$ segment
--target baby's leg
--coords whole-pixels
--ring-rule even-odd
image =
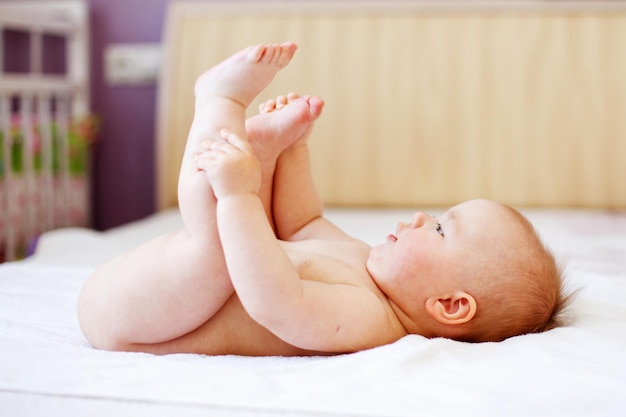
[[[288,102],[283,103],[283,97],[263,103],[261,113],[246,120],[246,130],[251,144],[260,160],[264,179],[261,190],[266,189],[270,194],[267,200],[271,199],[271,190],[273,186],[273,178],[276,161],[284,150],[290,148],[293,144],[306,140],[311,130],[313,123],[322,112],[323,102],[320,98],[298,97],[291,95]],[[159,353],[194,352],[199,353],[208,352],[217,345],[213,335],[214,326],[211,320],[207,320],[201,325],[180,337],[158,343],[153,342],[145,344],[135,342],[132,346],[126,346],[125,349]],[[183,242],[189,241],[186,237]],[[278,109],[282,111],[273,111]]]
[[[295,51],[296,45],[291,43],[280,45],[260,45],[243,50],[200,76],[195,87],[196,98],[195,113],[187,143],[179,177],[179,204],[186,227],[191,236],[205,237],[216,232],[214,209],[215,203],[213,195],[205,175],[197,170],[194,158],[195,154],[200,151],[202,141],[209,138],[217,139],[221,130],[225,128],[245,139],[247,137],[245,126],[245,112],[250,103],[273,78],[275,74],[289,62]]]
[[[283,151],[295,143],[306,140],[312,129],[313,123],[321,114],[324,103],[319,97],[299,96],[293,92],[286,96],[280,96],[275,99],[268,100],[260,105],[260,113],[246,120],[246,131],[248,135],[248,139],[255,153],[261,164],[263,178],[259,194],[270,222],[274,223],[272,205],[274,187],[276,162]]]
[[[269,83],[278,70],[286,65],[295,51],[295,44],[250,47],[235,55],[201,76],[196,86],[196,112],[189,135],[179,179],[179,201],[185,229],[177,233],[159,237],[100,267],[87,281],[81,293],[79,303],[79,320],[84,333],[94,346],[106,349],[127,349],[134,344],[157,343],[177,338],[199,327],[217,312],[233,292],[225,265],[215,222],[215,201],[205,175],[196,169],[193,156],[200,148],[200,143],[207,137],[217,137],[223,127],[245,137],[244,127],[245,109],[253,98]]]
[[[293,141],[280,155],[276,161],[272,195],[272,208],[276,232],[279,238],[287,240],[291,238],[296,231],[313,219],[323,214],[323,205],[314,183],[310,169],[309,154],[307,142],[312,126],[311,124],[297,140]],[[318,97],[309,97],[308,102],[313,114],[321,112],[324,102]],[[285,106],[289,107],[291,102],[290,98],[285,102],[278,102],[271,106],[266,111],[282,110]]]

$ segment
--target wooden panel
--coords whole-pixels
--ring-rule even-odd
[[[233,52],[253,43],[293,40],[301,46],[295,58],[262,95],[262,99],[291,91],[322,96],[328,103],[311,140],[314,176],[327,205],[401,206],[450,205],[469,198],[485,197],[520,206],[626,207],[626,10],[531,9],[428,9],[404,4],[385,9],[371,4],[358,7],[271,6],[198,4],[194,2],[171,5],[167,35],[168,56],[162,85],[159,124],[160,138],[160,207],[175,204],[177,172],[193,111],[192,85],[197,75]]]

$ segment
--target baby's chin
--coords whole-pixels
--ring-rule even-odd
[[[374,280],[377,281],[377,276],[380,275],[376,272],[380,269],[381,262],[380,259],[382,256],[381,252],[386,243],[383,243],[378,245],[374,246],[370,249],[369,255],[365,265],[367,271]]]

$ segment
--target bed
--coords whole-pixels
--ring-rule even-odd
[[[525,211],[560,258],[567,259],[568,278],[582,289],[575,306],[574,324],[542,334],[516,337],[500,343],[468,344],[441,339],[429,340],[410,335],[393,344],[368,351],[335,357],[255,358],[232,356],[173,355],[161,356],[139,353],[115,353],[92,350],[79,331],[75,310],[77,295],[86,276],[98,263],[152,235],[181,227],[177,210],[167,210],[141,221],[102,233],[81,229],[62,229],[44,234],[32,259],[0,265],[0,413],[7,416],[54,414],[51,409],[67,416],[153,415],[286,416],[386,416],[447,415],[489,416],[514,415],[553,416],[558,415],[621,416],[626,405],[626,260],[626,213],[601,210],[538,209]],[[374,244],[395,228],[398,218],[408,219],[412,211],[403,209],[328,209],[328,216],[351,232]]]
[[[167,56],[160,87],[158,157],[159,212],[147,218],[103,232],[80,228],[62,228],[42,234],[33,257],[0,265],[0,414],[5,415],[97,415],[336,416],[366,416],[465,415],[469,416],[534,415],[621,416],[626,406],[626,220],[624,129],[625,83],[618,75],[625,64],[626,8],[612,3],[583,4],[564,2],[546,7],[530,1],[495,9],[492,5],[394,3],[387,9],[372,1],[360,5],[293,2],[270,5],[195,1],[173,3],[168,10],[165,38]],[[271,39],[293,36],[301,45],[295,62],[301,76],[285,75],[296,86],[270,85],[268,96],[294,89],[324,95],[328,104],[311,140],[316,176],[331,220],[370,244],[376,244],[419,207],[437,215],[444,206],[469,197],[491,197],[516,205],[529,217],[565,268],[570,286],[581,289],[572,310],[572,324],[545,333],[515,337],[499,343],[472,344],[410,335],[390,345],[356,353],[329,357],[251,357],[180,354],[159,356],[142,353],[103,352],[91,348],[80,332],[75,312],[77,295],[86,277],[97,264],[153,236],[182,227],[175,199],[176,153],[187,136],[191,82],[200,68],[258,37]],[[429,112],[458,111],[453,126],[428,124],[429,143],[419,142],[425,131],[410,135],[422,146],[459,153],[450,160],[429,161],[399,158],[392,165],[421,179],[409,188],[389,166],[385,146],[393,146],[405,153],[417,146],[398,131],[383,135],[382,124],[335,133],[373,118],[359,114],[375,104],[382,123],[411,119],[414,110],[427,105],[417,100],[407,114],[405,105],[380,105],[381,96],[351,98],[363,108],[348,110],[343,94],[333,90],[345,88],[341,66],[332,58],[334,73],[319,66],[310,70],[334,37],[355,43],[354,50],[370,45],[372,32],[391,43],[402,24],[393,19],[417,19],[442,40],[453,34],[490,40],[501,30],[508,35],[513,21],[522,40],[542,32],[550,41],[525,46],[515,62],[529,66],[524,59],[548,56],[534,76],[521,77],[540,86],[516,85],[515,90],[537,89],[538,100],[490,101],[507,98],[503,67],[489,68],[497,81],[482,86],[487,101],[468,104],[476,93],[453,73],[445,75],[456,82],[458,106],[449,98],[434,99]],[[559,43],[573,40],[585,46],[583,56],[602,56],[571,73],[559,72],[575,58]],[[566,99],[545,90],[562,88],[576,81],[595,110],[568,103],[581,99],[574,92]],[[488,53],[510,54],[509,48],[476,51],[485,45],[472,38],[461,53],[493,63]],[[571,142],[561,159],[538,164],[539,150],[562,149],[567,136]],[[398,91],[374,77],[366,85],[381,91]],[[389,189],[375,184],[382,171],[395,186]],[[208,62],[195,63],[199,47],[206,52]],[[470,161],[454,170],[462,149]],[[535,152],[526,151],[524,135],[530,135]],[[369,54],[384,54],[383,41]],[[441,53],[441,69],[447,59],[462,59]],[[369,145],[351,152],[356,140]],[[418,171],[427,167],[436,171],[426,177]],[[296,84],[306,79],[318,80],[316,85]],[[361,190],[371,183],[372,198]],[[367,26],[352,36],[353,25]],[[233,36],[214,38],[227,29]],[[483,127],[489,120],[492,113],[494,126]],[[330,128],[335,145],[327,141]],[[393,85],[397,78],[382,77]],[[446,168],[454,172],[439,178]],[[197,30],[216,30],[205,35]]]

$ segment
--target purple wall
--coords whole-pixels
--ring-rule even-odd
[[[91,32],[91,77],[92,111],[100,116],[102,120],[99,143],[95,146],[93,173],[93,222],[96,229],[105,229],[144,217],[154,212],[155,188],[154,182],[156,87],[152,86],[112,87],[104,82],[103,57],[105,46],[112,43],[161,42],[164,17],[168,3],[176,0],[87,0],[90,6]]]
[[[101,117],[100,141],[94,148],[93,179],[93,220],[95,229],[105,229],[146,216],[154,212],[155,187],[154,182],[154,154],[156,86],[108,86],[104,81],[103,58],[105,47],[112,43],[161,42],[163,20],[168,0],[88,0],[90,5],[91,35],[91,95],[92,111]]]

